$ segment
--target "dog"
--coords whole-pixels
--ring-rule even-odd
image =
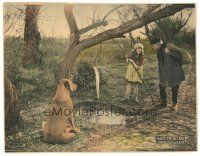
[[[80,130],[76,128],[75,129],[73,118],[74,114],[73,113],[73,102],[70,96],[70,94],[76,90],[78,86],[69,79],[62,79],[58,85],[57,88],[55,96],[54,96],[52,101],[53,101],[50,107],[50,112],[47,121],[42,121],[43,139],[44,141],[50,143],[57,143],[59,144],[71,142],[75,136],[75,132],[76,133],[80,132]]]

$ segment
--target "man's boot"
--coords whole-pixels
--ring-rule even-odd
[[[174,106],[170,107],[176,112],[178,111],[178,105],[179,107],[178,103],[176,103],[172,105]]]
[[[163,109],[167,108],[167,104],[166,99],[162,99],[161,97],[160,102],[159,109]]]
[[[178,95],[179,85],[175,86],[173,86],[171,90],[172,92],[172,104],[173,102],[171,109],[175,111],[176,113],[178,110],[178,106],[177,99]]]

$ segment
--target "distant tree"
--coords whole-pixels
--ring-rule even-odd
[[[151,4],[141,5],[138,4],[134,5],[125,5],[125,10],[124,8],[122,9],[118,9],[117,12],[118,10],[118,15],[121,23],[125,23],[131,20],[134,20],[143,16],[144,12],[144,10],[148,10],[150,7],[150,10],[155,10],[161,6],[159,5],[152,5],[154,4],[150,5]],[[136,37],[134,38],[131,32],[128,32],[129,36],[130,40],[131,38],[131,44],[130,46],[132,49],[133,45],[134,44],[140,42],[140,36],[136,38]],[[146,24],[145,26],[145,30],[147,31],[149,30],[146,30]],[[149,37],[148,35],[147,37]]]
[[[146,27],[146,33],[144,33],[145,35],[150,36],[159,36],[161,37],[163,41],[168,42],[172,42],[174,43],[181,39],[183,31],[182,31],[184,27],[185,27],[191,16],[192,12],[192,10],[188,15],[186,19],[183,18],[183,15],[181,11],[181,15],[175,18],[171,17],[167,17],[163,19],[155,21],[156,25],[155,27],[151,27],[150,31],[148,27],[147,25]]]
[[[40,63],[42,61],[42,57],[40,52],[39,49],[39,45],[41,38],[40,33],[38,30],[38,25],[37,23],[38,19],[38,15],[41,5],[27,5],[26,10],[25,20],[24,37],[24,54],[22,59],[23,63],[23,66],[27,66],[28,65]]]

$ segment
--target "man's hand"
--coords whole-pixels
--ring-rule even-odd
[[[165,48],[165,53],[168,54],[170,53],[169,49]]]

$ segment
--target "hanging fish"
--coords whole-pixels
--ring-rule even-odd
[[[95,74],[96,86],[96,91],[97,97],[99,100],[99,90],[100,78],[98,69],[94,66],[94,68],[93,66]]]

